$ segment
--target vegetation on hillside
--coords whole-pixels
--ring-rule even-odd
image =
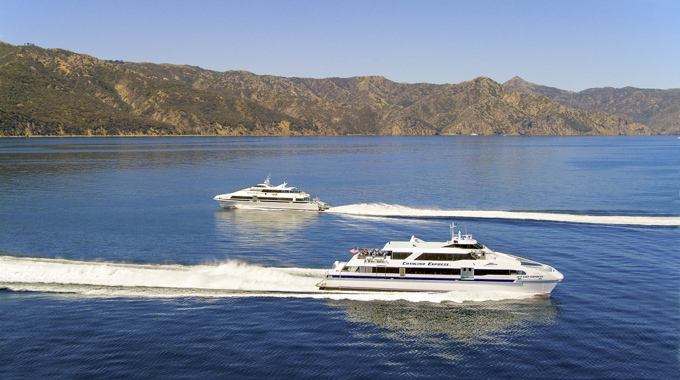
[[[0,43],[0,136],[62,135],[264,135],[422,135],[445,134],[515,135],[650,134],[650,129],[629,119],[600,112],[595,113],[568,107],[547,98],[512,90],[484,77],[458,84],[441,85],[396,83],[379,76],[319,79],[261,76],[241,71],[214,72],[191,66],[107,61],[59,49],[45,49],[35,46],[16,46]]]
[[[624,118],[646,125],[656,132],[666,134],[680,134],[680,89],[661,90],[657,89],[643,89],[628,87],[617,89],[608,87],[588,89],[577,93],[534,84],[516,77],[503,84],[504,87],[529,94],[545,96],[565,106],[592,112],[604,112]]]

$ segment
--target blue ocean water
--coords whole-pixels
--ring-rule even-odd
[[[434,137],[253,137],[0,139],[0,379],[46,378],[439,378],[680,379],[680,141],[672,137]],[[566,276],[549,297],[512,297],[500,294],[322,293],[313,286],[335,260],[348,259],[351,247],[381,247],[389,240],[446,240],[452,220],[491,249],[545,262]],[[324,213],[221,210],[212,197],[261,183],[270,173],[272,183],[288,182],[336,207]]]

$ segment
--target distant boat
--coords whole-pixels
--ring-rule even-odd
[[[327,203],[323,202],[318,198],[313,198],[307,193],[301,191],[294,187],[287,187],[285,182],[280,185],[274,186],[270,184],[270,179],[268,176],[264,183],[248,188],[231,193],[223,194],[215,196],[214,199],[219,203],[222,208],[227,208],[231,207],[247,209],[281,209],[294,210],[317,211],[325,211],[330,207]]]

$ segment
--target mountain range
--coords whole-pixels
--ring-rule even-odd
[[[679,132],[678,90],[597,89],[576,93],[535,85],[516,77],[502,85],[484,76],[459,84],[398,83],[379,76],[315,79],[257,75],[243,71],[216,72],[193,66],[100,60],[91,56],[58,49],[45,49],[34,45],[16,46],[0,42],[0,136],[161,135],[525,135],[643,135]]]
[[[504,87],[529,94],[545,96],[566,106],[587,111],[604,112],[626,118],[648,126],[657,133],[666,134],[680,134],[680,89],[670,89],[666,90],[654,89],[644,89],[629,87],[617,89],[609,87],[588,89],[580,92],[573,92],[550,87],[537,85],[523,80],[516,76],[503,84]]]

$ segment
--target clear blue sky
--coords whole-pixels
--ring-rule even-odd
[[[0,0],[0,40],[15,45],[30,43],[47,48],[61,48],[103,59],[193,65],[216,71],[239,70],[280,76],[317,78],[380,75],[397,82],[459,83],[484,75],[501,83],[517,75],[530,82],[575,91],[596,87],[680,88],[680,1],[666,0],[477,1],[473,0],[429,1],[334,1],[254,0],[228,1],[143,1],[94,0],[88,1],[50,0]]]

